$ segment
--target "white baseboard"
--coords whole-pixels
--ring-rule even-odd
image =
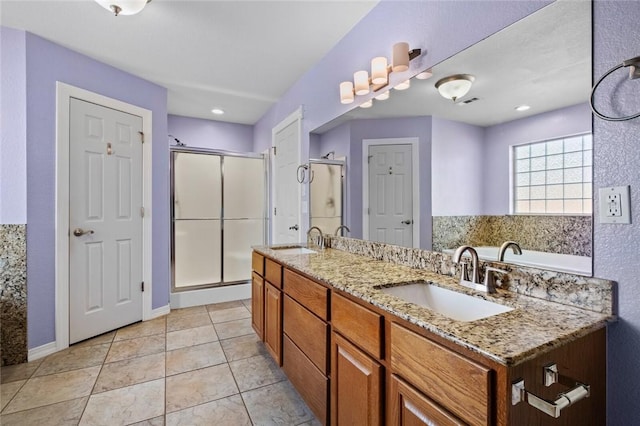
[[[195,306],[247,299],[251,298],[251,282],[245,284],[241,284],[222,287],[172,293],[170,299],[170,305],[172,309],[184,308],[188,307]]]
[[[54,341],[28,350],[28,361],[30,362],[44,357],[54,353],[58,351],[58,349],[55,341]]]
[[[150,317],[148,318],[149,320],[160,317],[166,315],[170,313],[170,306],[168,303],[167,305],[159,307],[159,308],[152,309]]]

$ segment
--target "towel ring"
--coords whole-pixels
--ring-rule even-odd
[[[620,117],[609,117],[599,112],[596,108],[594,104],[595,91],[604,79],[618,69],[625,67],[631,67],[629,78],[634,79],[640,78],[640,56],[638,56],[624,61],[607,71],[595,84],[592,89],[590,99],[590,105],[594,114],[600,118],[607,121],[626,121],[640,117],[640,112],[632,115]]]

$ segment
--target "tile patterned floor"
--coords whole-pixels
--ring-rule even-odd
[[[4,426],[69,425],[137,425],[141,426],[184,425],[240,426],[245,425],[316,425],[320,424],[269,355],[251,327],[250,300],[175,310],[164,317],[126,327],[81,343],[37,361],[1,368],[0,373],[0,424]]]

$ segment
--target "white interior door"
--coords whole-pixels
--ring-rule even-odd
[[[300,184],[297,180],[297,170],[300,160],[300,118],[278,128],[274,132],[274,137],[273,141],[275,149],[273,178],[275,183],[273,187],[275,200],[274,207],[274,224],[273,243],[292,243],[301,241],[300,207],[301,201]]]
[[[408,144],[396,144],[392,145],[370,145],[368,153],[369,226],[369,240],[411,247],[413,246],[413,203],[412,196],[413,192],[412,171],[412,146]]]
[[[142,319],[142,208],[143,204],[142,179],[142,118],[98,105],[76,99],[70,99],[70,138],[69,255],[69,342],[74,343]]]

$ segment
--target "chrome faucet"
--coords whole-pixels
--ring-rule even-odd
[[[513,251],[514,254],[518,255],[522,255],[522,251],[521,248],[517,242],[513,241],[505,241],[501,246],[499,250],[498,257],[498,261],[503,262],[506,250],[507,250],[510,246]]]
[[[492,267],[487,267],[486,270],[484,282],[480,284],[478,265],[478,256],[476,251],[472,246],[464,245],[455,250],[453,257],[453,262],[457,264],[462,263],[462,268],[461,273],[460,284],[466,287],[479,291],[493,293],[496,291],[497,281],[494,275],[499,273],[504,274],[508,272]],[[472,269],[472,273],[470,278],[466,262],[462,262],[461,261],[462,256],[467,250],[471,257]]]
[[[341,236],[340,230],[341,231],[342,229],[346,230],[347,233],[350,233],[350,229],[345,225],[341,225],[336,229],[335,234],[335,236]]]
[[[311,240],[315,243],[314,244],[321,248],[322,250],[324,247],[324,236],[320,228],[316,226],[312,226],[307,232],[307,240],[309,243],[311,236],[311,234],[313,230],[317,230],[319,234],[316,240]]]

